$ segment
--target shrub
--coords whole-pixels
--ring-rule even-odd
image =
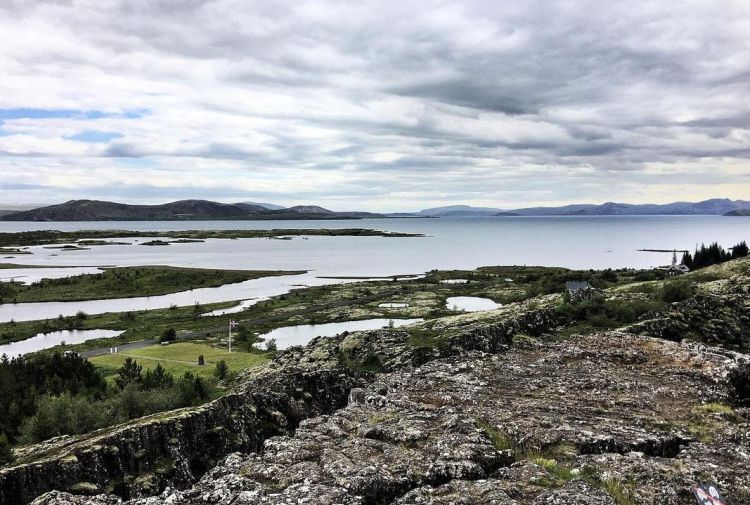
[[[750,364],[744,364],[734,369],[728,376],[728,380],[732,396],[735,402],[741,405],[750,406]]]
[[[648,300],[637,299],[633,300],[607,300],[599,295],[589,299],[573,303],[564,301],[557,308],[558,312],[563,316],[573,321],[585,323],[595,328],[608,328],[624,324],[631,324],[637,321],[645,314],[660,308],[661,303]]]
[[[685,281],[676,281],[665,283],[658,293],[658,299],[664,302],[669,303],[684,301],[693,296],[694,292],[693,284]]]
[[[93,408],[88,398],[81,396],[72,396],[67,393],[59,396],[44,395],[37,400],[36,414],[25,420],[21,428],[23,442],[32,443],[39,442],[59,435],[88,433],[102,425],[107,417],[106,411],[100,408]]]
[[[214,371],[214,375],[220,380],[225,379],[227,375],[229,370],[225,360],[221,360],[216,363],[216,366]]]
[[[177,339],[176,330],[173,328],[168,328],[163,332],[159,339],[160,342],[166,342],[173,341]]]
[[[153,370],[149,369],[143,374],[142,381],[142,388],[145,390],[149,390],[169,388],[174,385],[174,379],[171,374],[166,372],[159,362]]]
[[[14,456],[9,442],[7,437],[4,433],[0,433],[0,466],[13,462]]]

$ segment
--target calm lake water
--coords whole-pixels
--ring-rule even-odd
[[[304,345],[317,336],[330,337],[347,331],[351,332],[356,331],[372,330],[387,327],[392,322],[394,327],[398,327],[424,321],[420,318],[414,319],[395,319],[377,318],[372,319],[331,323],[307,325],[300,325],[284,327],[273,330],[260,336],[266,340],[275,339],[279,349],[283,349],[297,345]]]
[[[357,227],[426,234],[418,238],[352,237],[314,237],[289,240],[248,239],[232,240],[209,240],[203,243],[174,244],[164,247],[148,247],[135,244],[98,246],[85,250],[69,251],[31,247],[32,254],[5,261],[36,265],[85,267],[160,264],[190,267],[253,269],[309,270],[309,274],[250,281],[240,284],[157,297],[101,301],[0,305],[0,321],[38,319],[75,314],[79,309],[91,314],[112,311],[135,310],[221,301],[246,299],[280,294],[289,290],[293,284],[321,284],[339,281],[317,277],[334,276],[359,277],[416,274],[435,269],[468,269],[486,265],[528,265],[561,266],[573,268],[648,267],[669,264],[671,254],[637,252],[640,248],[663,249],[693,249],[698,243],[717,241],[726,247],[750,238],[750,219],[715,216],[567,216],[563,217],[500,217],[307,221],[92,222],[38,223],[0,222],[0,232],[48,229],[71,230],[94,229],[124,229],[142,231],[144,241],[150,231],[206,229],[331,228]],[[9,272],[13,275],[46,276],[41,268]],[[0,278],[9,276],[0,270]]]
[[[68,330],[52,332],[44,334],[39,334],[31,338],[21,341],[0,345],[0,357],[4,354],[10,357],[16,356],[54,347],[63,343],[68,344],[77,344],[94,339],[115,337],[123,333],[122,331],[96,329],[94,330]]]
[[[446,307],[450,310],[458,310],[466,312],[473,312],[493,310],[503,306],[490,299],[478,297],[464,296],[459,296],[457,297],[450,297],[446,299]]]

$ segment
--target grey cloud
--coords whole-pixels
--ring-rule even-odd
[[[709,188],[726,164],[734,171],[750,159],[750,41],[743,30],[750,19],[750,6],[743,2],[705,2],[675,6],[648,2],[608,3],[590,0],[564,2],[471,0],[456,2],[385,0],[376,4],[317,0],[288,4],[273,1],[169,0],[84,0],[80,2],[1,2],[0,30],[18,23],[36,36],[31,44],[6,44],[0,52],[9,69],[0,86],[0,108],[36,107],[113,110],[148,109],[150,116],[119,121],[124,137],[78,159],[48,139],[70,134],[51,125],[28,134],[37,140],[0,138],[0,163],[26,164],[33,179],[37,157],[70,167],[87,158],[158,158],[158,163],[182,165],[186,174],[213,169],[228,179],[243,171],[260,182],[301,170],[330,181],[329,199],[357,197],[374,201],[416,187],[455,198],[488,199],[510,194],[505,186],[512,178],[514,199],[525,192],[558,200],[568,197],[560,182],[572,178],[596,185],[591,194],[608,201],[613,178],[628,178],[618,186],[629,191],[637,183],[668,184],[649,167],[656,162],[694,172]],[[44,80],[45,93],[26,89],[30,74]],[[57,40],[40,28],[51,23],[60,30]],[[326,196],[312,185],[295,195]],[[139,171],[139,177],[157,177],[159,167]],[[182,197],[188,189],[157,190]]]
[[[480,109],[485,109],[510,115],[530,114],[534,112],[534,108],[529,104],[522,103],[521,98],[505,96],[496,94],[492,84],[483,86],[479,83],[471,83],[464,81],[452,81],[410,86],[390,89],[395,94],[435,99],[455,105]]]

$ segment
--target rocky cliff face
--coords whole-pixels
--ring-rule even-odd
[[[748,355],[727,349],[665,339],[659,330],[679,319],[697,330],[709,323],[716,338],[745,334],[748,307],[733,285],[671,307],[652,322],[635,325],[627,331],[609,331],[555,341],[554,332],[561,322],[553,308],[510,310],[446,318],[427,323],[416,331],[382,330],[314,340],[308,346],[283,352],[266,368],[246,374],[236,392],[203,407],[145,420],[112,431],[33,448],[18,466],[0,471],[0,503],[19,504],[49,490],[34,503],[53,505],[73,503],[137,505],[295,503],[375,505],[382,504],[634,504],[673,505],[690,503],[691,485],[716,483],[731,504],[750,503],[750,409],[735,402],[727,375],[748,363]],[[728,307],[725,315],[715,307]]]
[[[270,436],[292,432],[302,419],[333,411],[345,405],[350,389],[365,383],[361,373],[343,370],[302,371],[289,368],[282,372],[255,379],[238,390],[202,407],[148,417],[119,428],[102,430],[83,437],[66,437],[35,446],[21,457],[18,465],[0,471],[0,503],[12,505],[26,503],[42,493],[55,489],[89,492],[93,490],[115,493],[122,497],[149,495],[168,486],[184,487],[193,482],[225,455],[233,451],[257,451]]]

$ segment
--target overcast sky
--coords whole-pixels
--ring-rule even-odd
[[[509,208],[540,204],[622,202],[662,202],[723,197],[750,199],[750,2],[746,0],[662,1],[449,1],[409,0],[361,2],[210,0],[1,0],[0,5],[0,204],[55,203],[79,197],[148,203],[190,198],[287,204],[316,203],[337,210],[408,210],[459,203]]]

